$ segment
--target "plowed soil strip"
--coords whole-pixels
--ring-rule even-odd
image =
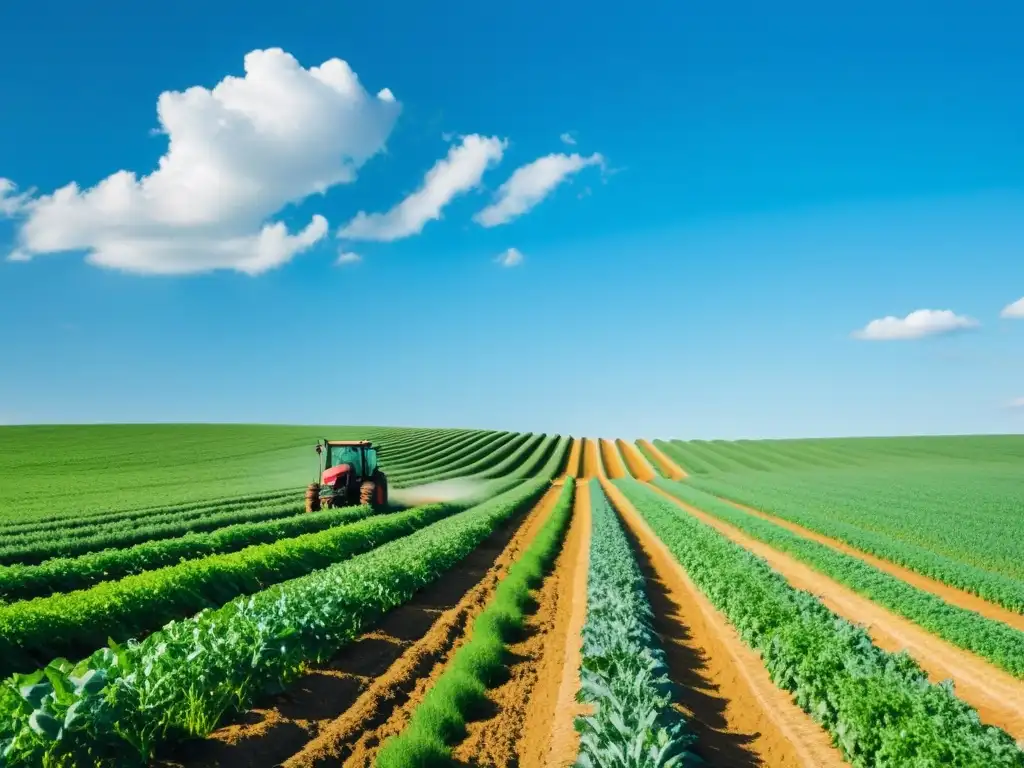
[[[597,440],[590,438],[585,438],[583,442],[583,477],[588,479],[602,476],[604,471],[600,458]]]
[[[736,543],[765,560],[794,587],[814,594],[832,611],[852,622],[866,627],[874,643],[882,649],[892,652],[907,650],[934,683],[948,678],[954,680],[956,695],[978,711],[982,721],[1002,728],[1019,741],[1024,739],[1024,683],[972,654],[962,650],[933,635],[910,621],[900,617],[795,559],[768,546],[710,515],[672,496],[655,485],[650,485],[658,493],[701,521],[711,526]]]
[[[837,750],[831,746],[828,734],[791,701],[790,695],[774,685],[758,654],[746,646],[724,616],[707,600],[665,546],[616,487],[604,481],[605,491],[622,517],[634,542],[639,564],[648,578],[648,595],[655,613],[655,627],[665,648],[671,676],[680,689],[678,704],[699,738],[692,749],[711,765],[726,768],[749,766],[829,768],[846,765]]]
[[[289,766],[338,765],[339,760],[374,738],[415,695],[422,695],[422,677],[437,673],[464,637],[463,631],[486,604],[501,577],[539,529],[563,485],[559,480],[527,514],[518,516],[498,529],[462,562],[406,604],[389,612],[377,626],[340,652],[329,664],[313,669],[265,707],[250,711],[241,722],[219,729],[202,741],[182,745],[178,753],[158,765],[201,768],[226,765],[251,768],[273,768],[283,764]]]
[[[644,482],[648,482],[654,479],[656,474],[652,466],[635,445],[618,438],[615,442],[624,461],[631,475],[635,478]]]
[[[815,541],[845,554],[856,557],[878,569],[904,581],[921,590],[934,594],[949,604],[978,613],[987,618],[1005,623],[1024,632],[1024,615],[1011,611],[963,590],[953,587],[904,567],[857,549],[838,540],[813,531],[800,525],[719,496],[724,501],[750,514],[769,521],[798,535]]]
[[[578,746],[571,720],[580,706],[572,699],[578,687],[580,632],[585,614],[590,522],[589,517],[589,495],[584,483],[577,486],[585,498],[575,500],[573,518],[553,570],[535,595],[539,608],[527,619],[525,639],[509,647],[511,662],[508,681],[487,693],[496,714],[489,718],[467,723],[468,736],[452,753],[459,764],[494,768],[548,768],[555,765],[569,766],[575,758]],[[558,729],[559,748],[567,754],[552,763],[548,759],[554,724]],[[568,700],[563,699],[563,678],[569,691]]]
[[[613,479],[620,479],[626,476],[626,471],[618,451],[613,442],[603,438],[599,440],[602,461],[605,471],[605,475]]]
[[[652,456],[658,465],[660,470],[671,479],[676,480],[684,479],[688,474],[662,451],[651,442],[646,440],[638,440],[637,443]]]
[[[565,474],[570,477],[577,478],[582,474],[581,464],[582,452],[582,438],[573,438],[571,443],[567,465]]]

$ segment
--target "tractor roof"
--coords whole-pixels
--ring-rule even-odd
[[[371,447],[371,441],[367,440],[348,441],[340,440],[328,440],[325,444],[335,446],[362,446]]]

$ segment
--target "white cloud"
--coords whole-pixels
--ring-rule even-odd
[[[13,217],[23,210],[32,197],[32,192],[17,194],[17,185],[12,181],[6,178],[0,177],[0,217]]]
[[[1018,409],[1024,409],[1024,397],[1019,397],[1012,400],[1007,404],[1009,408]]]
[[[359,253],[343,250],[340,250],[335,263],[338,265],[345,265],[359,262],[363,259]]]
[[[361,211],[337,233],[341,239],[391,241],[420,233],[429,221],[441,218],[441,211],[453,198],[478,186],[485,171],[501,161],[507,142],[496,137],[485,137],[475,134],[465,137],[428,171],[420,188],[385,213],[368,214]]]
[[[1003,308],[1000,314],[1001,318],[1020,319],[1024,318],[1024,297]]]
[[[496,201],[476,214],[472,219],[483,226],[491,227],[507,223],[530,210],[544,199],[552,190],[569,176],[590,165],[603,165],[605,158],[596,153],[588,157],[578,155],[550,154],[518,168],[498,190]]]
[[[570,132],[564,132],[559,137],[562,142],[566,144],[572,146],[576,146],[577,142]]]
[[[496,257],[495,261],[502,266],[508,268],[518,266],[522,264],[524,257],[522,253],[518,249],[511,247]]]
[[[245,77],[227,76],[211,90],[201,86],[161,94],[156,105],[161,133],[168,137],[168,148],[155,171],[140,178],[130,171],[120,170],[87,190],[73,182],[51,194],[33,199],[22,208],[28,217],[18,233],[18,247],[9,258],[24,261],[38,254],[85,249],[89,263],[138,273],[179,275],[227,268],[254,275],[282,264],[326,236],[328,221],[317,214],[299,232],[289,232],[285,224],[268,220],[287,205],[355,179],[358,168],[383,148],[401,108],[388,88],[371,97],[347,63],[335,58],[305,70],[292,55],[276,48],[249,52],[244,59]]]
[[[939,310],[921,309],[910,313],[904,318],[889,316],[869,322],[864,328],[853,333],[853,337],[866,340],[901,340],[918,339],[928,336],[946,334],[977,327],[981,324],[972,318],[957,315],[949,310]]]

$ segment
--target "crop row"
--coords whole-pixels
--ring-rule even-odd
[[[472,439],[455,449],[442,452],[432,457],[427,457],[400,471],[390,471],[389,475],[396,483],[404,485],[415,484],[421,479],[456,466],[466,461],[472,461],[474,457],[484,456],[495,447],[513,438],[516,433],[508,432],[488,432],[474,435]]]
[[[725,501],[685,484],[668,481],[655,481],[657,485],[678,498],[764,542],[776,549],[787,553],[861,594],[956,645],[979,655],[1019,678],[1024,678],[1024,633],[1008,625],[946,602],[934,595],[880,570],[856,557],[839,552],[825,545],[798,535],[772,522],[750,514]]]
[[[72,557],[111,548],[123,547],[154,540],[175,538],[191,532],[206,532],[238,523],[262,521],[289,517],[304,510],[300,499],[289,503],[278,502],[259,506],[235,508],[205,516],[189,512],[184,520],[174,519],[158,523],[122,522],[87,535],[61,535],[55,532],[44,534],[27,541],[6,542],[0,548],[0,564],[37,564],[56,557]]]
[[[402,485],[411,485],[429,482],[437,482],[457,477],[461,477],[479,474],[494,466],[509,456],[531,438],[530,433],[513,433],[495,445],[486,446],[473,453],[453,463],[447,469],[437,469],[402,477]]]
[[[310,664],[327,660],[390,609],[406,601],[472,551],[501,523],[537,500],[549,485],[545,478],[525,482],[498,497],[362,555],[185,620],[173,622],[144,640],[100,650],[76,665],[58,661],[30,676],[11,676],[0,688],[0,751],[8,765],[55,768],[74,765],[125,766],[146,764],[160,743],[210,733],[226,714],[246,710],[260,694],[280,691]]]
[[[397,513],[371,517],[352,524],[250,547],[234,552],[193,560],[96,585],[89,589],[0,606],[0,674],[34,668],[57,656],[80,656],[105,643],[108,637],[121,641],[157,627],[166,622],[259,590],[274,583],[304,575],[408,534],[464,507],[454,504],[433,504]]]
[[[965,768],[993,768],[1024,765],[1024,755],[1009,735],[997,728],[982,726],[977,712],[955,696],[949,683],[934,685],[908,654],[889,654],[873,645],[866,631],[833,614],[813,595],[794,589],[765,563],[635,480],[620,480],[615,482],[685,569],[693,582],[730,621],[747,645],[759,652],[775,684],[795,695],[795,701],[832,735],[835,744],[850,763],[859,767],[887,765],[941,766],[956,765]]]
[[[1019,474],[1015,470],[974,468],[967,472],[954,470],[902,472],[899,476],[877,470],[865,470],[852,475],[821,473],[808,477],[769,475],[694,479],[693,484],[717,495],[729,497],[812,529],[1019,612],[1024,612],[1024,569],[1019,554],[1024,545],[1024,534],[1013,524],[1019,513]]]
[[[530,601],[530,592],[539,585],[559,550],[572,513],[573,481],[567,478],[547,519],[525,551],[511,566],[499,583],[492,598],[471,625],[467,642],[454,654],[449,664],[416,708],[404,730],[383,745],[375,763],[378,768],[406,768],[410,766],[449,765],[451,758],[451,747],[465,736],[465,720],[487,700],[486,691],[499,683],[507,663],[507,646],[521,630]]]
[[[579,766],[647,766],[651,768],[668,768],[681,765],[695,739],[681,715],[672,707],[673,691],[664,652],[652,625],[653,612],[645,592],[645,580],[637,564],[621,524],[597,481],[591,480],[592,533],[587,588],[587,610],[584,628],[578,700],[593,705],[593,713],[577,718],[576,727],[580,734]]]
[[[206,533],[190,533],[177,538],[149,541],[122,549],[107,549],[75,557],[50,559],[38,565],[20,565],[0,566],[0,597],[8,602],[85,589],[101,582],[109,581],[194,559],[236,551],[252,545],[272,542],[355,521],[374,513],[369,505],[325,510],[308,514],[298,510],[290,517],[231,525]]]

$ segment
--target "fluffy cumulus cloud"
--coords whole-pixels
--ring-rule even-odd
[[[854,332],[852,337],[865,340],[905,340],[918,339],[929,336],[942,335],[979,327],[978,321],[972,318],[958,315],[950,310],[942,310],[920,309],[912,312],[903,318],[889,316],[871,321],[864,328]]]
[[[509,268],[518,266],[522,264],[524,256],[518,249],[511,247],[496,257],[495,262],[504,267]]]
[[[339,251],[335,264],[340,265],[344,265],[353,264],[361,261],[362,259],[361,255],[355,252],[342,250]]]
[[[492,227],[504,224],[524,214],[541,202],[551,191],[571,175],[590,165],[603,165],[605,159],[597,152],[587,158],[575,153],[571,155],[561,154],[549,154],[515,170],[508,180],[498,189],[495,201],[474,216],[474,221],[485,227]]]
[[[356,179],[357,169],[383,148],[401,108],[387,88],[371,96],[346,62],[336,58],[307,69],[281,48],[252,51],[244,57],[244,77],[227,76],[211,90],[198,85],[181,92],[163,92],[156,103],[161,133],[167,135],[168,147],[154,172],[141,177],[122,169],[87,190],[74,183],[16,206],[23,219],[13,260],[27,260],[38,254],[83,250],[92,264],[139,273],[178,274],[230,269],[256,275],[286,262],[327,235],[328,221],[317,214],[295,232],[271,218],[287,205]],[[0,200],[11,200],[10,189],[0,193]]]
[[[485,137],[475,134],[466,136],[428,171],[421,186],[414,192],[385,213],[368,214],[361,211],[337,233],[340,238],[354,240],[392,241],[419,234],[429,221],[440,219],[442,211],[455,197],[477,187],[486,171],[501,161],[508,142],[496,137]]]
[[[999,315],[1004,318],[1015,319],[1024,319],[1024,298],[1022,298],[1004,307]]]

